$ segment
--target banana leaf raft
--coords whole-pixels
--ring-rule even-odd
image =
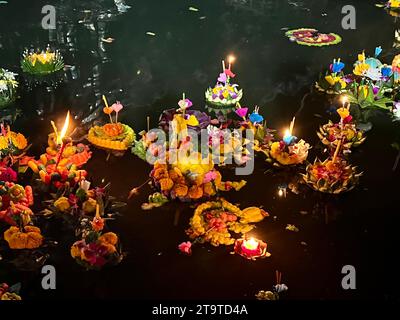
[[[284,34],[292,41],[297,42],[297,44],[308,46],[318,46],[318,47],[337,44],[341,42],[342,38],[338,35],[334,33],[325,34],[323,33],[319,33],[318,30],[310,28],[301,28],[299,29],[289,30]]]

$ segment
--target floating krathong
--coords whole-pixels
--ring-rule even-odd
[[[270,256],[270,255],[267,251],[267,243],[264,242],[260,240],[252,238],[249,239],[245,237],[246,238],[237,239],[235,242],[234,248],[234,252],[247,259],[251,260],[255,260],[258,258],[262,258]]]
[[[13,226],[22,225],[24,226],[29,224],[33,215],[33,211],[29,208],[34,204],[33,192],[31,186],[22,186],[13,182],[5,181],[0,181],[0,221],[3,221],[8,224]]]
[[[319,33],[318,30],[310,28],[301,28],[287,31],[285,35],[292,41],[296,42],[298,44],[308,46],[316,46],[320,47],[321,46],[334,45],[339,43],[343,40],[340,36],[334,33],[325,34],[323,33]]]
[[[23,134],[11,131],[10,127],[8,125],[7,127],[1,124],[0,139],[0,159],[7,157],[13,158],[17,158],[22,155],[23,155],[26,150],[28,146],[28,142]]]
[[[0,68],[0,109],[8,106],[15,101],[16,97],[16,90],[18,86],[18,82],[15,78],[17,74],[14,73],[9,71],[2,68]]]
[[[400,72],[400,56],[394,58],[391,65],[382,63],[378,58],[382,51],[380,46],[375,48],[375,53],[373,57],[366,57],[364,52],[359,54],[351,74],[346,74],[343,72],[345,65],[338,59],[334,60],[325,76],[321,76],[319,80],[316,84],[316,88],[329,94],[341,94],[345,93],[351,104],[358,105],[361,109],[372,108],[377,108],[387,110],[392,106],[399,88]]]
[[[219,74],[216,85],[212,88],[208,88],[205,93],[206,103],[209,110],[214,112],[217,114],[221,114],[225,115],[230,112],[234,110],[236,105],[241,99],[243,95],[243,91],[238,89],[238,84],[232,84],[231,81],[236,75],[232,71],[232,64],[235,58],[231,56],[227,59],[229,60],[229,64],[228,68],[226,68],[224,59],[222,62],[222,73]]]
[[[28,74],[36,76],[44,76],[52,74],[57,72],[63,70],[64,66],[64,62],[61,53],[57,50],[54,51],[49,48],[48,49],[37,52],[33,50],[25,50],[21,61],[21,65],[22,71]]]
[[[337,147],[333,158],[329,158],[322,162],[316,158],[313,164],[309,164],[306,168],[306,173],[303,177],[304,181],[312,188],[317,191],[333,194],[338,194],[352,190],[357,184],[362,173],[357,173],[356,168],[351,166],[347,161],[339,156],[339,151],[341,148],[341,141],[337,146]]]
[[[250,231],[256,226],[253,224],[261,221],[268,216],[268,213],[257,207],[250,207],[243,210],[227,201],[221,198],[215,201],[206,202],[199,205],[196,209],[193,216],[190,220],[190,227],[186,232],[191,239],[196,239],[201,242],[210,242],[212,246],[227,245],[231,245],[235,243],[235,238],[233,238],[231,233],[238,234],[245,234]]]
[[[270,158],[276,161],[274,164],[279,166],[280,165],[293,165],[302,164],[306,160],[308,156],[308,152],[311,146],[303,140],[296,142],[297,139],[298,138],[292,135],[293,131],[295,118],[293,118],[289,129],[285,133],[284,137],[281,141],[273,142],[271,145],[269,153]]]
[[[74,258],[76,262],[84,267],[88,270],[99,270],[106,265],[115,265],[121,262],[124,256],[120,249],[118,235],[112,232],[102,233],[105,226],[105,222],[100,213],[99,205],[96,206],[96,214],[92,221],[91,221],[86,224],[86,228],[82,233],[82,239],[74,243],[71,248],[70,251],[72,258]]]
[[[92,154],[90,151],[88,146],[80,143],[75,146],[72,139],[67,134],[69,123],[69,112],[68,112],[62,129],[59,133],[53,121],[52,124],[54,132],[48,135],[48,146],[45,153],[40,156],[39,160],[29,160],[28,165],[35,173],[39,175],[41,182],[47,185],[53,185],[57,188],[63,187],[66,182],[73,185],[87,176],[87,171],[78,169],[82,166],[90,159]]]
[[[222,177],[219,171],[214,168],[214,164],[211,158],[207,159],[203,159],[200,153],[195,152],[189,157],[180,157],[177,162],[170,164],[164,164],[160,162],[156,162],[150,176],[153,184],[158,189],[166,196],[171,199],[178,199],[181,201],[189,201],[198,200],[202,198],[207,198],[215,195],[220,191],[225,191],[234,190],[238,191],[247,183],[243,179],[240,182],[222,181]]]
[[[103,112],[109,116],[111,122],[101,126],[95,126],[90,128],[87,139],[94,145],[98,147],[113,151],[124,151],[130,148],[135,138],[135,134],[132,128],[125,124],[118,122],[118,114],[123,108],[122,104],[118,102],[115,103],[110,107],[104,95],[103,98],[105,105]],[[116,113],[115,120],[113,120],[111,115],[114,111]]]
[[[326,124],[320,127],[319,131],[317,134],[323,144],[327,146],[332,150],[335,150],[340,140],[343,148],[343,152],[348,152],[352,147],[356,147],[362,144],[366,139],[362,130],[357,129],[356,125],[352,121],[352,117],[349,108],[343,106],[337,110],[338,114],[340,115],[341,119],[339,123],[334,123],[330,121]]]

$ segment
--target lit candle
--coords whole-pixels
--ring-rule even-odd
[[[68,111],[63,127],[59,135],[56,131],[57,143],[59,146],[61,143],[61,147],[60,150],[58,154],[55,168],[57,169],[57,168],[62,157],[62,155],[66,146],[72,140],[68,137],[66,137],[66,134],[68,129],[70,118],[70,112]]]
[[[294,116],[291,122],[288,130],[286,130],[284,135],[283,140],[286,145],[289,145],[293,143],[295,139],[295,138],[292,134],[294,128],[295,118]]]
[[[228,67],[228,69],[231,70],[232,65],[235,60],[235,57],[232,55],[231,54],[228,58],[228,64],[229,62]]]
[[[226,61],[222,60],[222,65],[223,71],[224,73],[226,68],[225,67],[225,62]]]
[[[259,246],[259,242],[254,239],[255,238],[251,238],[248,240],[244,240],[242,246],[242,248],[245,252],[249,254],[254,253],[258,253]]]

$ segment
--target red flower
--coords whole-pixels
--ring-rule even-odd
[[[351,123],[352,119],[352,116],[351,115],[347,116],[347,117],[343,119],[343,123],[346,124]]]
[[[181,252],[185,254],[190,255],[192,252],[191,248],[192,244],[190,241],[186,241],[188,242],[182,242],[178,247],[178,248]]]
[[[17,182],[17,174],[12,168],[4,166],[1,166],[0,169],[0,181],[13,182]]]

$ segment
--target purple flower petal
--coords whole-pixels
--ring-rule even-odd
[[[246,116],[248,112],[248,108],[247,107],[244,107],[240,108],[235,111],[238,116],[242,118],[246,117]]]

